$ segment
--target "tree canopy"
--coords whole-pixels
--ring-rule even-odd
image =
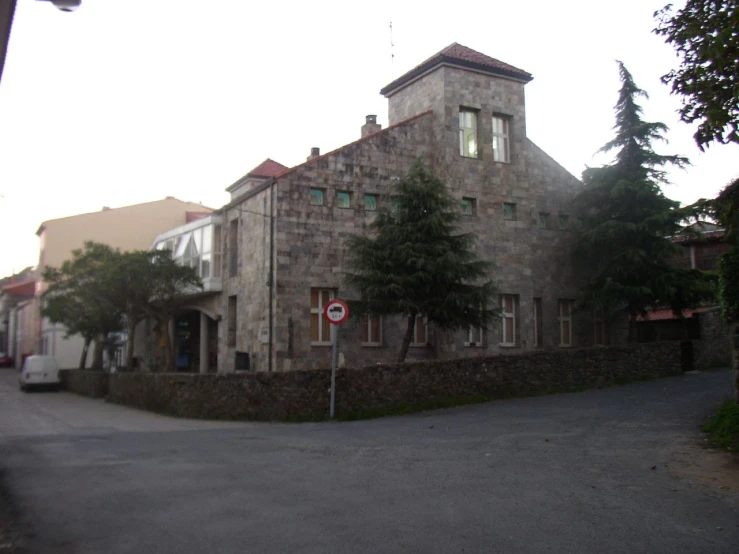
[[[174,366],[174,349],[167,330],[167,324],[190,293],[202,286],[200,279],[192,268],[177,264],[167,250],[121,252],[103,244],[88,241],[82,250],[75,250],[71,260],[65,261],[60,269],[47,267],[42,278],[49,284],[43,313],[53,321],[67,326],[67,335],[82,334],[86,341],[95,340],[94,368],[101,369],[103,348],[109,334],[126,328],[128,334],[126,364],[132,363],[135,326],[148,316],[157,322],[165,347],[164,369],[172,370]]]
[[[671,85],[672,92],[683,96],[683,105],[679,112],[682,120],[688,123],[699,122],[694,138],[701,149],[715,140],[720,143],[739,142],[738,128],[739,120],[739,19],[739,3],[735,0],[688,0],[684,8],[676,11],[669,5],[654,14],[659,23],[654,32],[663,37],[676,51],[680,59],[680,66],[662,77],[663,83]]]
[[[660,183],[666,182],[665,165],[682,167],[690,162],[682,156],[657,154],[653,148],[654,141],[664,140],[663,133],[668,129],[663,123],[643,121],[638,98],[648,98],[647,93],[637,87],[631,75],[622,63],[618,61],[622,85],[616,107],[616,136],[602,148],[601,152],[616,151],[614,163],[597,168],[589,168],[583,173],[584,189],[575,200],[584,220],[584,228],[577,238],[576,255],[594,273],[580,303],[588,309],[609,311],[624,308],[634,317],[652,307],[669,306],[678,313],[710,294],[711,288],[700,271],[675,267],[673,262],[681,247],[669,240],[681,230],[681,223],[689,214],[661,192]]]
[[[459,202],[450,194],[443,181],[433,175],[421,161],[417,161],[406,175],[395,183],[392,190],[390,206],[382,206],[370,227],[371,236],[352,235],[347,242],[349,271],[345,276],[347,284],[359,293],[359,299],[352,302],[352,314],[407,315],[407,329],[397,360],[404,361],[411,339],[417,314],[422,315],[442,329],[454,330],[471,326],[486,328],[498,312],[492,305],[495,288],[490,278],[492,263],[479,259],[474,250],[476,238],[472,233],[459,233],[457,224],[460,216]]]
[[[121,253],[105,244],[87,242],[84,248],[73,251],[71,259],[64,262],[60,268],[46,267],[42,276],[43,280],[48,286],[44,296],[42,314],[47,317],[54,323],[62,323],[66,328],[66,336],[80,334],[85,341],[79,367],[84,368],[89,345],[94,339],[95,345],[92,367],[96,369],[102,369],[103,349],[110,333],[123,330],[122,314],[112,305],[110,292],[113,281],[113,277],[110,270],[120,257]]]

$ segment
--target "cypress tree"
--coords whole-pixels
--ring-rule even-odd
[[[668,129],[664,123],[643,121],[638,98],[649,98],[645,91],[637,87],[631,75],[622,63],[618,62],[622,84],[616,106],[615,137],[601,148],[600,152],[616,151],[612,164],[588,169],[583,173],[584,188],[575,201],[583,217],[584,227],[578,237],[575,250],[576,258],[585,264],[592,276],[581,299],[581,306],[591,310],[602,310],[607,313],[624,308],[633,319],[650,308],[669,307],[677,314],[712,294],[712,288],[702,271],[675,267],[674,262],[682,248],[671,240],[682,228],[681,224],[691,214],[663,194],[659,184],[667,183],[665,167],[669,165],[684,167],[690,163],[686,158],[675,155],[660,155],[652,148],[655,141],[665,141],[664,134]]]
[[[443,181],[434,176],[421,161],[417,161],[406,176],[394,184],[390,205],[382,206],[370,227],[371,236],[353,235],[347,240],[349,273],[344,276],[347,284],[359,293],[359,298],[351,302],[351,312],[356,315],[369,314],[378,316],[402,315],[407,318],[406,331],[398,357],[399,363],[404,361],[410,344],[417,315],[421,315],[441,328],[449,330],[465,329],[470,326],[486,328],[499,311],[492,306],[495,287],[489,277],[492,267],[490,262],[479,259],[473,249],[476,238],[472,233],[459,233],[457,224],[460,214],[458,202],[448,191]]]

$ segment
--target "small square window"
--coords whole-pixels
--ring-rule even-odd
[[[312,188],[310,191],[310,202],[309,200],[310,205],[324,205],[324,195],[322,189]]]
[[[367,211],[376,211],[377,207],[377,196],[373,194],[364,194],[364,209]]]
[[[516,203],[503,203],[503,219],[514,220],[516,219]]]
[[[336,194],[336,207],[346,209],[351,207],[351,193],[344,191],[338,191]]]
[[[472,198],[463,198],[461,204],[463,214],[466,215],[472,216],[476,215],[476,199]]]
[[[538,215],[538,227],[541,229],[547,229],[549,226],[549,222],[550,214],[548,213],[540,212]]]
[[[558,226],[560,230],[564,230],[568,228],[569,220],[569,216],[565,215],[559,215],[558,220]]]
[[[396,198],[391,198],[390,201],[390,205],[391,211],[392,213],[396,213],[399,211],[400,207],[399,200]]]

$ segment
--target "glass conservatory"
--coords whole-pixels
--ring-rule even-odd
[[[221,223],[222,219],[220,215],[210,215],[160,234],[156,237],[153,248],[159,250],[169,250],[176,261],[183,265],[193,267],[203,281],[204,292],[216,292],[221,290],[222,253],[221,248]]]

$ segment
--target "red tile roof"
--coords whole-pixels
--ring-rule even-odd
[[[444,63],[448,63],[468,68],[517,79],[529,82],[534,78],[530,73],[457,43],[453,43],[383,88],[380,93],[387,96],[398,88],[414,79],[429,70]]]
[[[642,315],[637,316],[637,321],[660,321],[678,319],[672,309],[659,309],[655,310],[647,311],[646,317],[640,316]],[[695,309],[687,309],[683,310],[682,314],[684,318],[691,318],[695,314],[711,309],[712,308],[697,308]]]
[[[30,279],[28,280],[22,281],[15,283],[8,284],[2,287],[2,291],[13,295],[22,296],[26,296],[30,297],[34,296],[35,292],[35,279]]]
[[[186,211],[186,224],[203,218],[209,216],[213,212],[204,212]]]
[[[263,177],[267,178],[274,177],[288,169],[289,168],[269,158],[247,173],[247,177]]]
[[[335,154],[344,149],[365,141],[384,133],[390,130],[407,124],[415,120],[431,114],[431,109],[410,117],[406,119],[367,135],[351,143],[342,146],[330,152],[309,159],[302,163],[291,168],[287,168],[275,177],[279,178],[289,174],[301,167],[314,163],[327,157]]]

